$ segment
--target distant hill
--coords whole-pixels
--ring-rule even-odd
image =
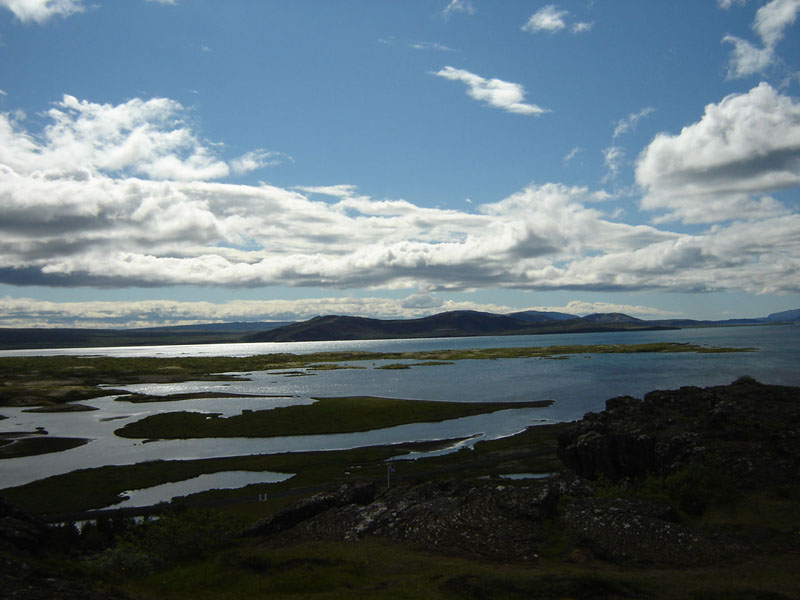
[[[800,309],[794,309],[770,314],[766,318],[767,321],[772,322],[800,322]]]
[[[527,311],[523,311],[511,313],[506,316],[508,316],[528,322],[539,323],[537,322],[559,321],[576,319],[579,316],[566,313],[529,310]]]
[[[417,319],[397,320],[384,320],[345,316],[323,316],[270,331],[251,335],[250,341],[272,342],[404,338],[433,337],[461,337],[487,335],[510,335],[552,333],[575,333],[609,331],[633,329],[666,329],[671,327],[631,318],[624,319],[618,317],[606,322],[599,318],[595,322],[570,315],[569,318],[536,316],[536,321],[530,321],[532,311],[526,311],[525,317],[519,318],[512,315],[502,315],[473,311],[452,311]]]
[[[646,321],[621,313],[595,313],[583,317],[583,319],[592,323],[618,324],[623,323],[642,323]]]
[[[0,349],[18,349],[187,344],[343,340],[438,337],[454,337],[648,330],[739,325],[763,325],[800,321],[800,309],[774,313],[764,318],[723,320],[719,321],[682,319],[645,320],[621,313],[597,313],[582,317],[565,313],[528,310],[504,315],[477,311],[452,311],[414,319],[399,319],[389,320],[350,316],[327,315],[296,323],[278,322],[238,322],[128,329],[14,328],[0,328]]]
[[[57,328],[0,328],[0,349],[22,349],[117,346],[225,343],[244,342],[246,337],[256,331],[262,331],[285,326],[289,322],[233,322],[129,329]]]
[[[428,337],[454,337],[484,335],[500,335],[517,333],[527,328],[528,324],[522,320],[507,316],[473,311],[453,311],[417,319],[385,320],[347,316],[323,316],[270,331],[256,334],[250,337],[250,341],[297,341],[373,339]]]

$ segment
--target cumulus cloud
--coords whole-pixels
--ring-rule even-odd
[[[0,0],[0,6],[5,7],[13,13],[17,19],[25,23],[35,22],[40,24],[45,22],[54,17],[65,17],[84,10],[84,5],[83,0]]]
[[[432,74],[450,80],[464,82],[467,86],[467,92],[469,96],[490,106],[517,114],[534,115],[539,115],[550,111],[533,104],[524,103],[525,91],[522,85],[501,80],[496,78],[488,79],[465,70],[447,66]]]
[[[225,178],[232,172],[242,173],[280,162],[282,155],[261,150],[254,150],[228,163],[218,158],[210,145],[204,143],[184,119],[186,111],[178,102],[164,98],[154,98],[149,100],[133,99],[118,105],[94,103],[66,95],[46,113],[51,122],[39,136],[33,136],[18,130],[18,123],[6,115],[0,116],[0,162],[20,173],[32,173],[36,171],[86,169],[112,173],[145,176],[152,179],[193,181]]]
[[[732,219],[761,219],[786,213],[786,208],[766,193],[800,185],[800,102],[777,92],[764,82],[746,93],[729,95],[717,104],[709,104],[699,122],[684,127],[678,135],[658,134],[640,156],[636,168],[636,180],[645,191],[641,206],[646,210],[666,211],[661,220],[678,219],[688,223],[716,222]]]
[[[761,40],[761,47],[741,38],[731,35],[724,36],[723,41],[733,45],[728,72],[728,78],[739,78],[761,73],[774,64],[777,60],[776,47],[783,38],[786,30],[795,22],[797,15],[800,10],[800,0],[772,0],[757,10],[752,27]],[[727,9],[730,5],[730,1],[720,6]]]
[[[650,226],[620,223],[602,212],[609,195],[603,191],[554,183],[533,184],[497,202],[475,204],[468,212],[421,207],[402,199],[374,199],[350,184],[299,186],[291,189],[180,177],[183,170],[233,172],[236,167],[212,156],[174,102],[132,101],[114,106],[98,105],[67,98],[46,116],[51,121],[41,132],[27,131],[7,115],[0,115],[0,282],[15,285],[82,286],[135,286],[210,285],[235,287],[308,286],[336,289],[373,288],[418,290],[435,297],[436,292],[498,287],[532,290],[639,290],[702,291],[710,289],[798,291],[800,216],[790,214],[760,197],[762,211],[749,222],[717,226],[703,234],[687,235]],[[798,104],[763,85],[744,95],[732,96],[708,108],[702,120],[676,136],[658,136],[639,159],[636,178],[647,191],[643,205],[691,220],[693,207],[720,193],[720,182],[752,191],[774,186],[780,172],[798,178]],[[414,296],[401,308],[410,311],[431,308],[428,296]],[[172,164],[173,178],[163,178],[155,163]],[[707,196],[685,200],[685,193],[699,190]],[[253,165],[269,158],[254,151]],[[310,312],[348,312],[330,307]],[[741,207],[727,208],[741,218]],[[279,310],[265,313],[281,319]]]
[[[561,10],[555,5],[550,4],[543,7],[539,10],[531,15],[528,20],[522,28],[523,30],[531,33],[546,32],[554,33],[568,28],[567,19],[570,13],[566,10]],[[588,31],[592,28],[593,24],[586,22],[576,22],[569,29],[574,33],[582,33]]]

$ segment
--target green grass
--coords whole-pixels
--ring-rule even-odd
[[[25,437],[13,440],[4,444],[0,445],[0,459],[11,459],[23,457],[63,451],[81,446],[91,441],[87,439],[59,437],[42,436],[38,436]]]
[[[314,543],[272,548],[253,542],[239,542],[205,559],[184,562],[146,577],[112,580],[133,596],[140,599],[187,600],[298,598],[331,600],[359,598],[369,599],[498,600],[538,598],[549,600],[646,598],[672,600],[724,599],[729,600],[791,600],[800,582],[790,556],[775,556],[767,566],[758,559],[716,568],[672,569],[623,568],[596,561],[585,564],[546,560],[528,564],[485,563],[468,558],[431,553],[409,546],[372,538],[353,543]]]
[[[548,406],[552,401],[542,401],[518,403],[494,403],[438,402],[359,396],[358,397],[318,398],[312,405],[295,405],[245,413],[225,418],[219,416],[193,412],[175,412],[156,414],[126,425],[114,433],[122,437],[142,439],[180,439],[226,437],[263,437],[344,433],[364,431],[420,422],[434,422],[504,410]]]

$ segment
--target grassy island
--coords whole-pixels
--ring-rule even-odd
[[[313,405],[294,405],[266,410],[245,412],[240,415],[222,418],[217,414],[211,415],[194,412],[173,412],[156,414],[126,425],[114,433],[122,437],[145,439],[175,439],[237,437],[263,437],[346,433],[372,430],[412,423],[441,421],[509,409],[536,408],[551,405],[552,401],[513,402],[499,403],[439,402],[360,396],[358,397],[316,398]]]

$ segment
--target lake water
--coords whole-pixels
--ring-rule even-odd
[[[704,386],[726,384],[747,373],[765,383],[800,386],[800,325],[778,325],[636,332],[401,340],[243,344],[6,351],[0,355],[45,355],[172,356],[218,355],[239,356],[277,352],[303,353],[344,350],[391,351],[619,343],[684,342],[714,346],[753,347],[757,352],[713,354],[613,354],[575,355],[566,360],[529,359],[463,360],[451,365],[416,367],[406,370],[380,370],[381,361],[356,363],[367,368],[310,372],[306,377],[292,377],[272,372],[248,373],[249,381],[202,382],[132,385],[130,391],[161,394],[206,390],[235,393],[268,394],[271,398],[218,398],[165,403],[132,404],[105,397],[86,402],[99,410],[89,412],[40,414],[24,412],[19,408],[0,407],[0,414],[10,418],[0,421],[0,432],[30,431],[43,426],[51,435],[87,438],[92,442],[65,452],[0,461],[0,488],[11,487],[70,470],[113,464],[127,464],[156,459],[185,459],[295,451],[344,449],[368,445],[471,436],[469,443],[511,435],[532,424],[574,420],[589,411],[602,410],[606,399],[619,395],[641,396],[652,389],[671,389],[686,385]],[[547,408],[510,410],[440,423],[407,425],[369,432],[336,435],[160,441],[144,443],[115,436],[113,430],[150,414],[178,410],[218,412],[226,416],[292,404],[310,403],[315,396],[369,395],[446,401],[522,401],[552,399],[555,403]],[[173,486],[166,490],[138,496],[137,503],[157,498],[167,499],[182,488]],[[185,489],[221,486],[211,478],[187,483]],[[264,474],[265,482],[275,474]]]

